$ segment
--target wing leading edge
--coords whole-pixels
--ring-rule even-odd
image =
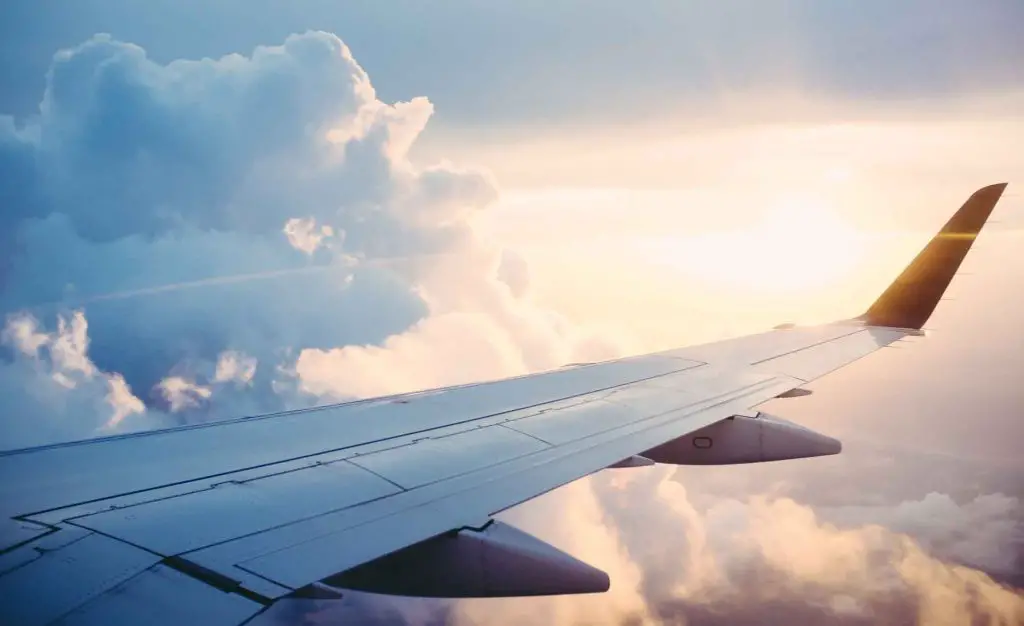
[[[733,464],[835,454],[838,441],[751,409],[772,398],[799,395],[800,386],[921,329],[952,279],[1007,185],[988,186],[974,193],[862,317],[817,327],[792,327],[726,341],[505,380],[260,417],[0,453],[0,622],[23,624],[106,624],[119,615],[154,624],[240,624],[283,597],[335,598],[339,587],[408,595],[478,597],[598,592],[609,588],[608,576],[543,542],[493,520],[493,514],[603,468],[670,464]]]

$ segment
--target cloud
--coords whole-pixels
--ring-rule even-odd
[[[309,349],[301,351],[295,366],[302,390],[317,395],[337,398],[368,397],[390,394],[412,389],[437,387],[528,372],[517,346],[486,317],[465,313],[446,313],[424,319],[405,332],[387,338],[382,345],[348,346],[326,350]]]
[[[30,316],[20,315],[9,318],[0,340],[13,353],[9,362],[0,361],[0,395],[3,399],[4,419],[0,420],[0,440],[6,449],[24,447],[60,440],[81,439],[122,429],[135,429],[154,425],[151,421],[141,422],[137,419],[145,410],[142,401],[136,397],[120,374],[101,371],[88,356],[87,321],[80,311],[68,317],[59,317],[57,331],[47,332],[39,327],[36,320]]]
[[[303,391],[336,398],[373,396],[413,389],[452,385],[546,370],[572,362],[607,359],[621,353],[624,348],[616,339],[574,326],[554,312],[536,306],[522,296],[527,278],[521,275],[518,296],[501,273],[509,254],[487,247],[465,248],[462,255],[443,255],[432,259],[430,264],[409,264],[405,269],[413,279],[432,314],[401,333],[393,335],[379,345],[352,345],[326,350],[310,348],[299,353],[295,366]]]
[[[162,397],[169,405],[171,412],[179,412],[183,410],[197,408],[212,396],[212,389],[187,380],[179,376],[171,376],[162,380],[157,387]]]
[[[213,380],[218,383],[233,382],[238,385],[246,385],[250,384],[256,372],[257,364],[255,359],[237,351],[227,351],[221,354],[217,362]]]
[[[54,55],[37,116],[0,118],[0,175],[21,181],[0,216],[0,229],[9,244],[0,247],[0,313],[14,316],[10,333],[26,351],[42,341],[24,321],[46,325],[75,310],[73,333],[59,329],[48,353],[60,377],[71,371],[118,380],[161,422],[178,423],[278,410],[330,400],[529,372],[618,352],[621,346],[574,326],[529,300],[526,268],[509,269],[511,254],[478,233],[473,221],[499,196],[495,181],[484,170],[443,162],[420,165],[407,154],[434,112],[426,97],[390,104],[379,100],[368,76],[338,37],[321,31],[289,36],[281,46],[258,46],[251,54],[157,63],[142,48],[101,35]],[[22,415],[19,393],[2,400],[12,415]],[[134,403],[130,412],[101,423],[111,429],[140,408]]]
[[[285,224],[283,230],[290,244],[295,248],[311,255],[328,239],[334,236],[334,229],[330,226],[316,226],[316,222],[311,218],[291,218]]]
[[[800,619],[831,623],[905,623],[936,624],[970,623],[974,618],[1009,624],[1024,616],[1024,600],[1013,590],[1002,586],[980,571],[956,563],[964,553],[940,541],[954,531],[981,556],[972,565],[986,568],[1006,566],[994,553],[1020,544],[1020,502],[997,493],[960,506],[947,504],[944,511],[951,520],[929,528],[936,495],[891,506],[860,507],[857,513],[840,508],[813,508],[783,496],[761,495],[741,499],[719,496],[698,507],[686,487],[672,478],[674,471],[642,471],[630,476],[594,481],[606,510],[606,523],[619,529],[628,553],[644,573],[643,592],[653,613],[663,619],[683,616],[696,624],[733,623],[763,623],[767,615],[775,623],[794,623]]]
[[[947,559],[996,575],[1013,576],[1022,569],[1021,556],[1024,552],[1024,529],[1020,522],[1024,517],[1024,507],[1017,498],[999,493],[983,494],[963,503],[958,503],[948,494],[930,492],[919,500],[905,501],[893,506],[855,506],[824,508],[819,511],[823,518],[845,524],[878,524],[899,533],[914,537],[923,549],[930,553],[943,555]]]

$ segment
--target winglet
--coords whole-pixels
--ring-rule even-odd
[[[858,318],[868,325],[912,329],[921,329],[931,315],[935,308],[1001,196],[1008,183],[1001,183],[984,187],[975,192],[951,218],[939,232],[863,315]]]

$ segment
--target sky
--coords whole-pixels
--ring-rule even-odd
[[[1024,10],[1013,0],[827,3],[815,2],[447,2],[437,6],[390,2],[43,1],[0,6],[0,333],[0,449],[209,420],[523,373],[755,332],[780,323],[825,321],[858,315],[973,189],[1006,180],[1011,186],[923,337],[905,341],[812,384],[809,397],[774,401],[761,408],[844,439],[843,455],[746,467],[614,470],[579,481],[502,515],[509,521],[610,572],[614,589],[603,596],[447,602],[351,595],[340,604],[285,606],[264,617],[265,623],[322,623],[345,618],[388,624],[721,624],[772,623],[901,624],[1014,623],[1024,617],[1024,469],[1016,442],[1024,439],[1021,335],[1024,225],[1024,63]]]

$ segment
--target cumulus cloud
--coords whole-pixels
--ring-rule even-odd
[[[688,503],[686,489],[672,480],[662,480],[653,488],[658,500],[679,518],[691,522],[684,527],[695,539],[685,539],[687,558],[676,572],[655,566],[647,570],[660,588],[652,598],[662,616],[677,614],[692,617],[694,623],[762,623],[766,614],[776,623],[794,623],[802,619],[828,623],[873,624],[903,623],[934,624],[986,623],[1013,624],[1024,618],[1024,599],[1015,591],[999,584],[984,573],[946,560],[956,555],[926,551],[921,544],[931,539],[927,533],[910,536],[880,523],[860,523],[836,513],[831,523],[813,509],[787,498],[758,497],[745,501],[723,499],[701,515]],[[1012,533],[985,534],[989,529],[975,526],[977,511],[965,506],[957,531],[994,548],[1014,545]],[[1004,524],[1020,526],[1014,511],[1004,511]],[[875,514],[881,522],[891,513],[891,507],[879,507]],[[673,580],[669,594],[663,590]]]
[[[518,298],[499,273],[507,256],[494,249],[477,245],[465,248],[460,255],[436,255],[429,264],[408,264],[402,269],[412,278],[432,315],[377,345],[350,345],[329,350],[307,349],[300,353],[295,366],[303,391],[330,397],[366,397],[405,390],[471,382],[555,368],[570,362],[598,360],[613,357],[624,348],[611,338],[573,326],[556,313],[534,306],[528,299]]]
[[[257,366],[257,360],[237,351],[224,351],[217,360],[213,381],[218,383],[233,382],[239,385],[246,385],[252,382]]]
[[[332,227],[326,225],[318,227],[312,218],[291,218],[285,224],[283,230],[290,244],[295,248],[311,255],[329,238],[334,236],[334,231]]]
[[[931,492],[919,500],[905,501],[893,506],[867,506],[825,507],[820,510],[822,518],[844,524],[880,525],[902,534],[916,538],[921,547],[930,553],[943,555],[947,559],[997,575],[1012,577],[1021,570],[1024,551],[1024,506],[1018,498],[999,493],[978,495],[960,504],[947,494]]]
[[[425,97],[391,104],[379,100],[367,75],[338,38],[322,31],[289,36],[281,46],[259,46],[251,54],[156,63],[139,47],[102,35],[55,55],[36,116],[0,116],[0,178],[19,182],[5,187],[0,223],[0,313],[13,315],[8,334],[18,342],[20,364],[45,342],[23,319],[52,320],[66,310],[77,310],[76,323],[49,343],[50,381],[59,383],[71,372],[95,378],[106,371],[144,405],[103,423],[112,427],[144,409],[188,421],[268,411],[343,398],[534,371],[620,350],[618,346],[574,327],[526,299],[526,271],[499,270],[500,249],[476,233],[474,217],[497,198],[497,185],[485,171],[444,162],[423,165],[411,162],[407,153],[434,113]],[[18,392],[2,400],[10,415],[25,415]]]
[[[171,376],[161,381],[157,387],[162,397],[169,404],[171,412],[178,412],[186,409],[197,408],[212,396],[212,389],[203,386],[179,376]]]
[[[0,339],[12,353],[10,360],[0,363],[0,395],[4,400],[4,415],[0,423],[0,440],[5,448],[16,448],[62,440],[85,438],[118,429],[138,429],[152,424],[129,419],[144,413],[145,407],[120,374],[101,371],[88,356],[88,331],[85,316],[79,311],[69,317],[59,316],[57,330],[46,332],[33,317],[26,315],[12,316],[8,321]]]

